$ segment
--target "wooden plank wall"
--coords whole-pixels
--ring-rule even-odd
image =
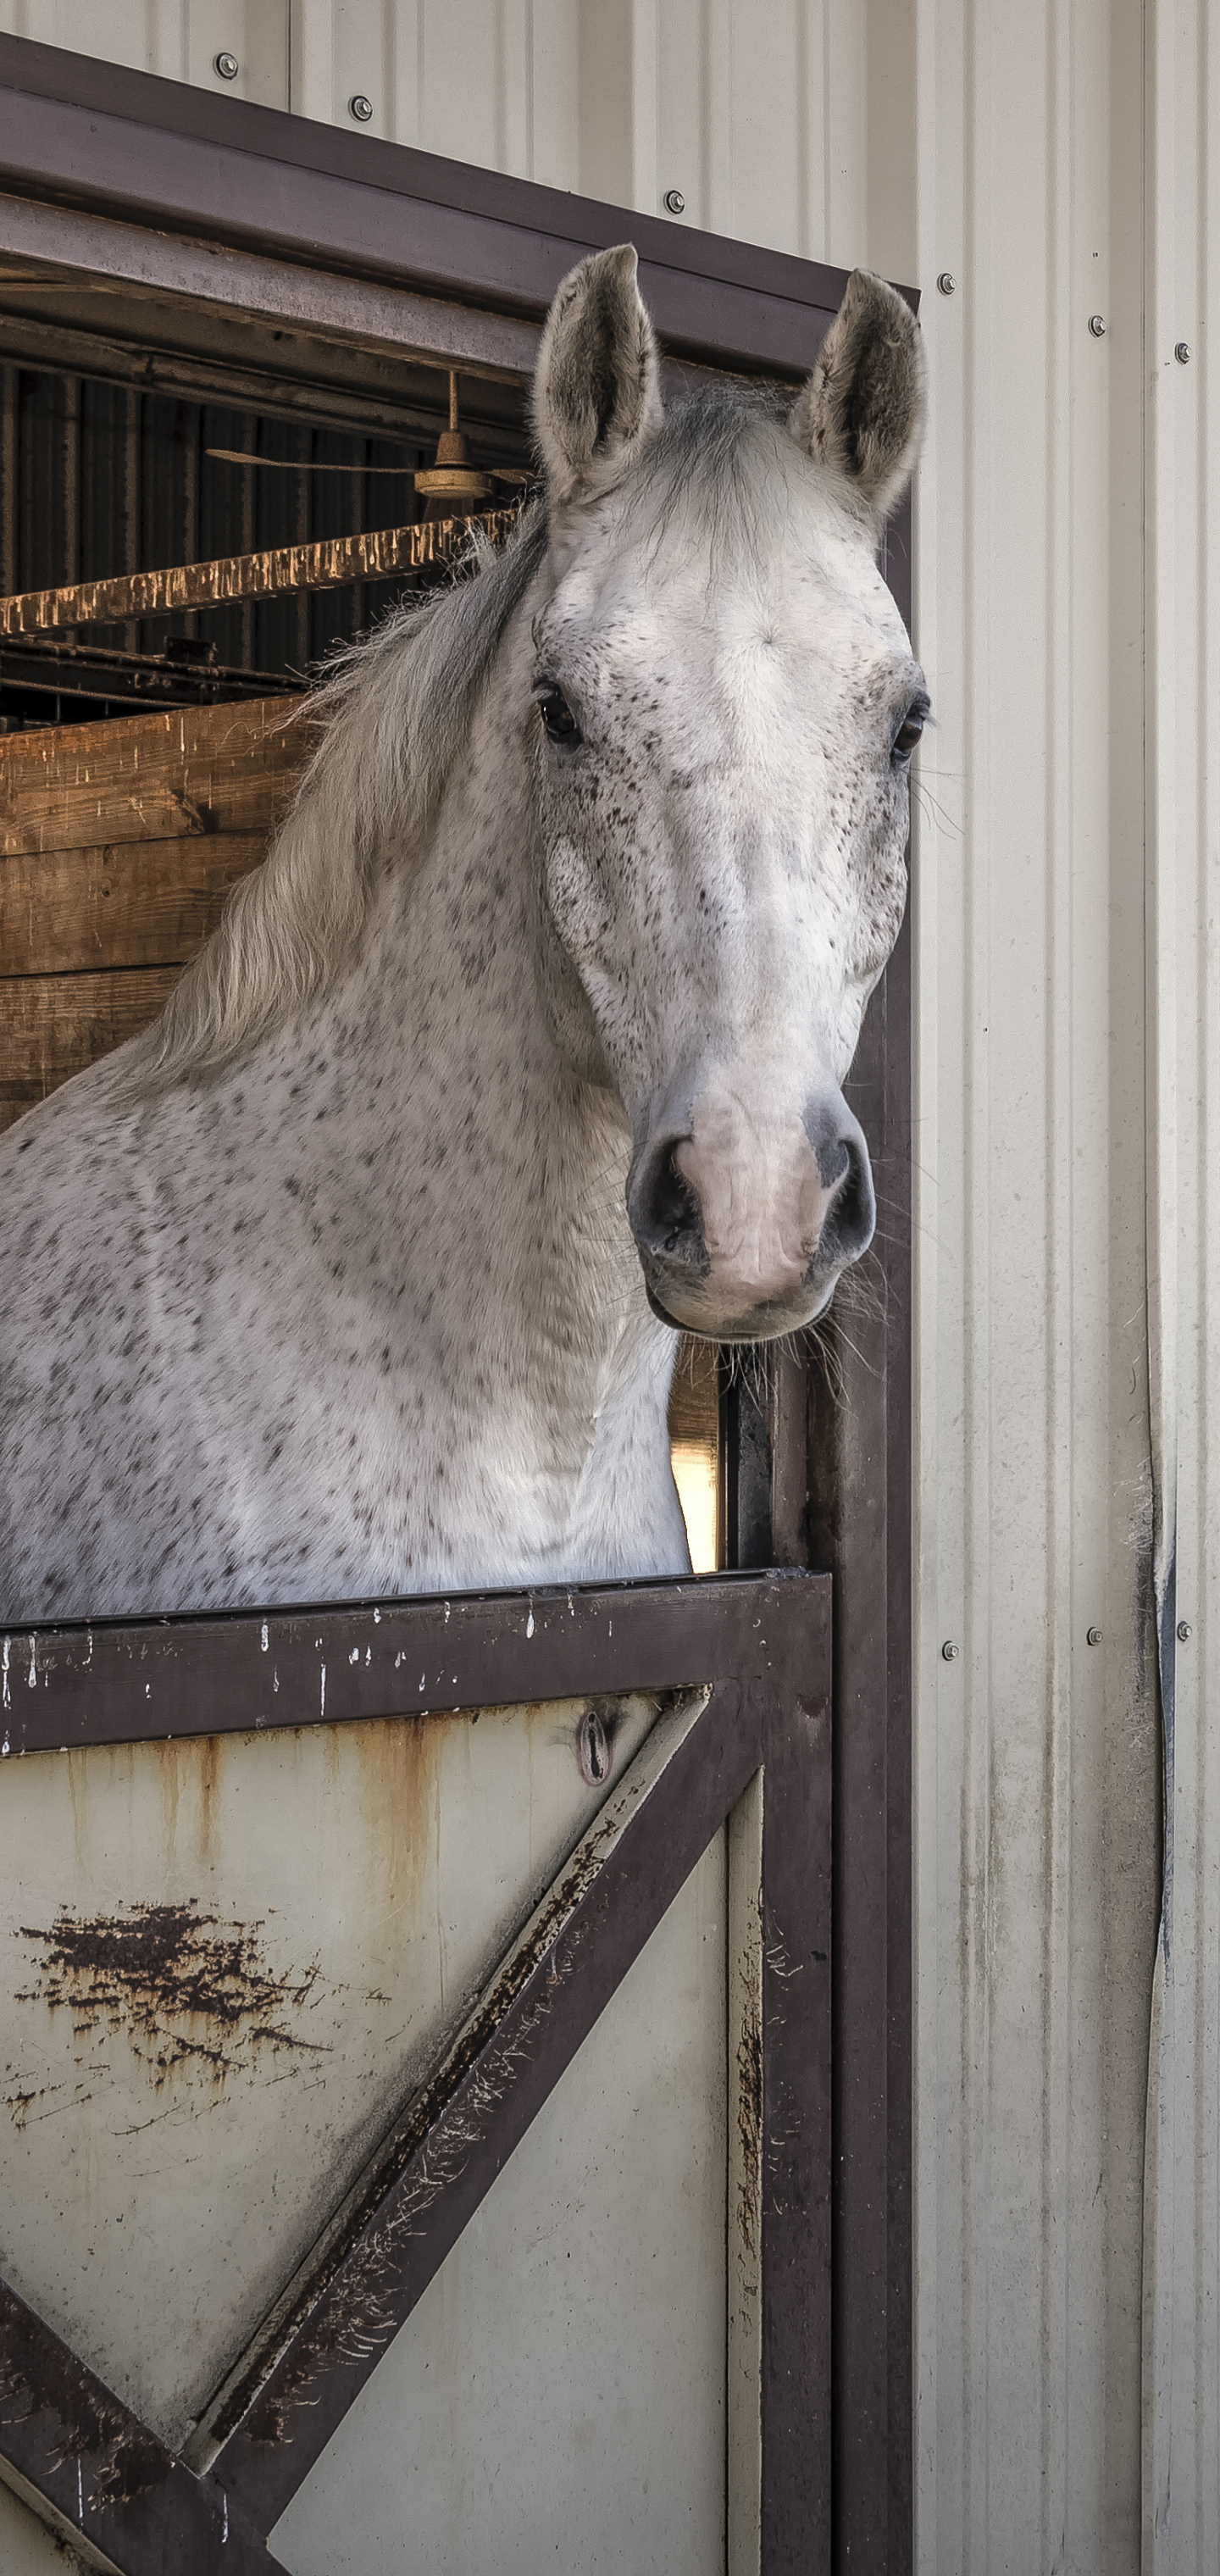
[[[157,713],[21,734],[0,742],[0,1130],[65,1080],[144,1027],[158,1013],[182,966],[214,926],[230,886],[261,860],[308,746],[300,698],[279,698]]]

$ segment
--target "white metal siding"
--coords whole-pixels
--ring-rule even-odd
[[[1208,329],[1216,298],[1220,228],[1216,135],[1220,95],[1216,10],[1189,1],[1160,9],[1149,30],[1147,219],[1148,565],[1149,1268],[1155,1347],[1153,1430],[1158,1469],[1163,1656],[1167,1686],[1167,1858],[1165,1904],[1157,1971],[1146,2193],[1145,2504],[1147,2576],[1220,2565],[1220,2101],[1220,1730],[1216,1726],[1217,1560],[1220,1502],[1216,1300],[1220,1287],[1220,992],[1217,895],[1220,872],[1220,455],[1220,353]],[[1192,346],[1189,366],[1174,362],[1178,338]]]
[[[373,132],[658,212],[666,188],[682,188],[689,222],[919,282],[933,383],[932,426],[917,498],[917,634],[939,720],[922,757],[916,856],[917,1464],[916,1992],[918,2555],[923,2576],[1007,2569],[1212,2576],[1220,2558],[1218,2386],[1220,1750],[1207,1710],[1217,1574],[1205,1545],[1220,1506],[1211,1438],[1220,1265],[1217,698],[1220,580],[1215,433],[1220,357],[1208,343],[1217,254],[1217,13],[1202,0],[714,0],[291,0],[285,61],[277,9],[3,0],[0,26],[212,82],[209,47],[231,44],[251,94],[345,123],[354,90],[373,100]],[[1152,1596],[1175,1562],[1170,1900],[1156,1974],[1161,1832]]]
[[[1133,2571],[1139,2563],[1142,2136],[1158,1868],[1157,1732],[1148,1658],[1148,1384],[1144,1270],[1143,845],[1140,475],[1139,95],[1122,15],[1084,0],[1021,7],[930,7],[920,12],[917,129],[919,274],[936,392],[919,508],[919,637],[940,722],[922,777],[916,868],[917,1011],[916,1198],[918,1453],[917,1807],[918,2528],[923,2569]]]

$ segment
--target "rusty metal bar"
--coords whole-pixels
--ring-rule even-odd
[[[476,529],[495,543],[506,541],[520,514],[515,508],[388,529],[306,545],[288,545],[261,552],[0,598],[0,636],[22,635],[114,623],[291,592],[324,590],[416,571],[430,564],[453,561]]]

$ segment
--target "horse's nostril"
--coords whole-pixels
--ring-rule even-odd
[[[818,1148],[818,1161],[824,1187],[835,1186],[835,1195],[826,1218],[821,1247],[824,1255],[841,1261],[855,1259],[868,1248],[875,1226],[875,1200],[867,1152],[851,1137],[835,1140],[840,1161],[835,1185],[827,1176],[823,1148]]]
[[[838,1090],[827,1090],[809,1104],[802,1122],[815,1158],[822,1189],[828,1196],[817,1244],[817,1259],[822,1268],[839,1268],[860,1257],[871,1241],[875,1225],[875,1202],[867,1146],[861,1129]]]
[[[678,1138],[658,1155],[646,1194],[643,1212],[645,1224],[651,1239],[668,1253],[677,1251],[684,1240],[700,1232],[700,1211],[695,1192],[680,1170],[677,1161]]]

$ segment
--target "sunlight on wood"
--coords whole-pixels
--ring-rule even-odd
[[[669,1424],[673,1470],[686,1523],[694,1572],[713,1572],[719,1564],[718,1502],[719,1476],[719,1402],[716,1346],[684,1337],[674,1380],[669,1409]]]

